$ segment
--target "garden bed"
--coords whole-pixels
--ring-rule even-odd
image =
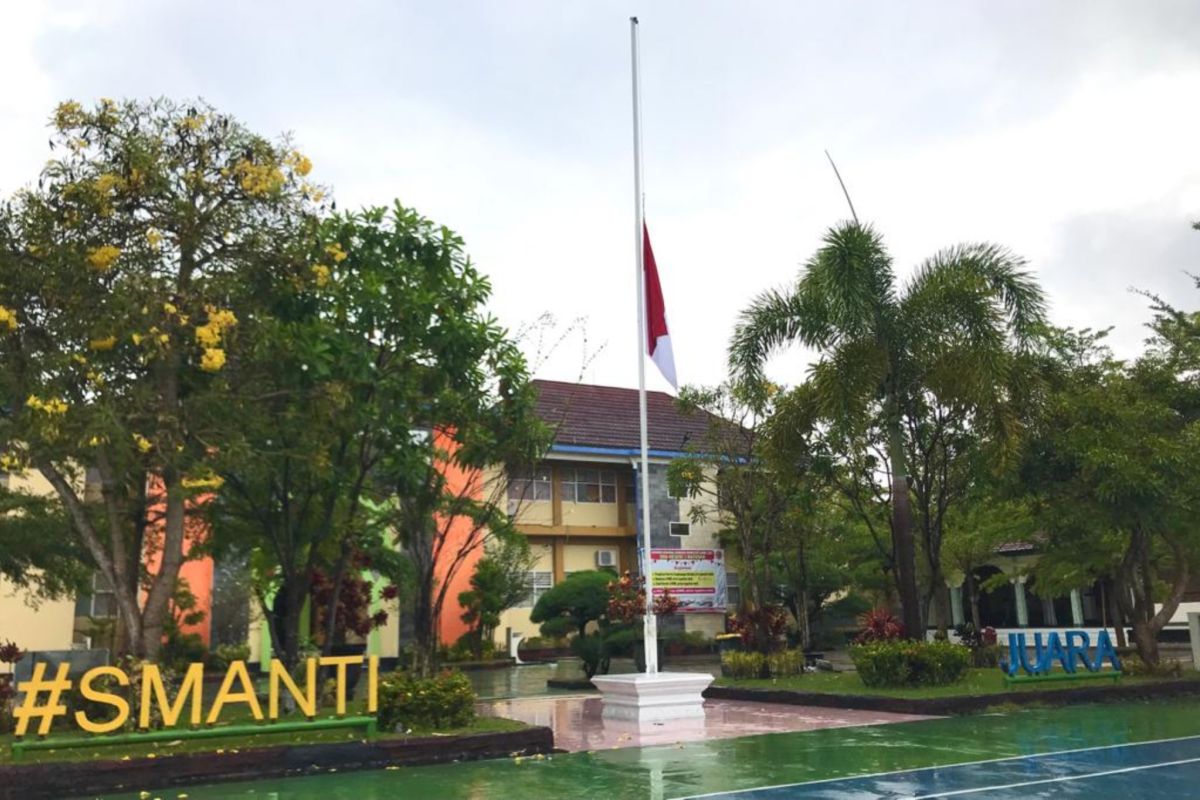
[[[553,751],[553,735],[548,727],[529,727],[509,719],[481,718],[462,730],[438,734],[386,735],[369,742],[356,736],[338,741],[312,741],[300,735],[300,740],[277,745],[243,738],[230,742],[181,740],[157,746],[89,748],[31,753],[15,764],[9,754],[9,737],[0,737],[0,800],[33,800],[171,788],[206,783],[282,777],[328,772],[388,768],[503,757],[516,753],[530,755]]]
[[[954,715],[975,713],[1002,705],[1054,705],[1200,695],[1200,676],[1185,678],[1129,677],[1114,685],[1073,685],[1069,682],[1054,682],[1010,689],[1004,687],[1004,674],[998,669],[971,669],[964,681],[944,686],[897,688],[868,688],[854,672],[816,673],[777,679],[739,679],[719,678],[703,695],[711,698],[926,715]]]

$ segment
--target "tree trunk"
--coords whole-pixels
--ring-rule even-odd
[[[164,470],[163,480],[166,510],[159,570],[147,594],[143,611],[142,631],[139,655],[148,660],[155,660],[161,647],[170,603],[177,586],[179,572],[182,565],[186,512],[184,495],[180,483],[180,477],[174,469]]]
[[[970,609],[972,625],[977,633],[983,630],[980,617],[978,584],[973,574],[968,572],[964,581],[964,587],[967,592]]]
[[[889,422],[889,454],[891,474],[892,533],[896,559],[896,576],[906,637],[918,640],[924,639],[924,627],[916,576],[915,559],[915,545],[912,527],[912,516],[903,442],[903,435],[897,411],[893,411],[893,417]]]
[[[1120,648],[1128,647],[1123,613],[1117,599],[1118,583],[1111,578],[1107,578],[1102,581],[1102,591],[1104,592],[1109,616],[1116,635],[1116,646]]]
[[[414,643],[412,673],[419,677],[430,677],[436,672],[438,661],[438,648],[439,644],[436,626],[432,611],[432,595],[434,578],[431,572],[428,576],[419,576],[414,599]]]

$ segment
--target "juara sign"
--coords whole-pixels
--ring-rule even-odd
[[[1002,670],[1013,677],[1020,668],[1030,675],[1040,675],[1049,673],[1057,660],[1065,672],[1074,674],[1077,658],[1089,672],[1098,672],[1106,659],[1110,660],[1113,670],[1121,671],[1120,662],[1107,630],[1100,630],[1096,643],[1094,659],[1088,660],[1092,641],[1087,631],[1073,630],[1065,632],[1065,644],[1057,632],[1049,633],[1044,642],[1042,632],[1033,633],[1034,659],[1030,664],[1027,642],[1025,633],[1008,633],[1008,660],[1000,664]]]
[[[151,725],[151,708],[158,706],[164,728],[174,728],[187,710],[186,723],[194,727],[215,723],[226,706],[243,705],[255,720],[278,720],[280,712],[280,688],[286,691],[301,712],[310,719],[316,716],[318,701],[318,666],[332,667],[336,676],[336,713],[340,716],[346,714],[347,694],[347,669],[367,663],[367,710],[369,714],[377,712],[379,657],[358,655],[310,658],[305,661],[303,688],[294,680],[282,662],[271,660],[268,673],[267,709],[265,715],[245,661],[230,662],[219,689],[205,713],[203,691],[204,664],[195,662],[187,667],[174,699],[170,698],[159,667],[151,662],[141,666],[137,728],[148,729]],[[54,678],[46,676],[46,662],[38,662],[34,667],[31,679],[20,683],[17,688],[24,696],[13,712],[16,737],[25,736],[31,720],[38,720],[37,735],[46,736],[55,718],[69,715],[63,696],[76,687],[69,677],[69,664],[60,664]],[[131,676],[117,666],[100,666],[87,671],[76,685],[83,698],[93,703],[110,706],[116,711],[111,720],[94,720],[83,710],[75,711],[74,723],[86,732],[100,734],[119,730],[131,716],[130,704],[125,695],[109,691],[113,683],[121,687],[131,686]],[[111,679],[108,685],[99,682],[104,678]]]

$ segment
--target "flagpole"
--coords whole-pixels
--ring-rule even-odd
[[[650,578],[651,570],[651,552],[646,375],[647,328],[645,286],[643,193],[642,188],[641,131],[638,19],[631,16],[632,90],[635,219],[636,280],[638,304],[638,369],[640,436],[640,472],[642,568],[646,598],[644,623],[645,670],[648,675],[658,673],[656,617],[653,613],[653,596]]]

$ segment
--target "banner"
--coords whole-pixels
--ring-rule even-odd
[[[726,573],[723,551],[704,549],[652,549],[649,584],[655,597],[667,591],[679,602],[678,613],[725,613],[727,598]]]

